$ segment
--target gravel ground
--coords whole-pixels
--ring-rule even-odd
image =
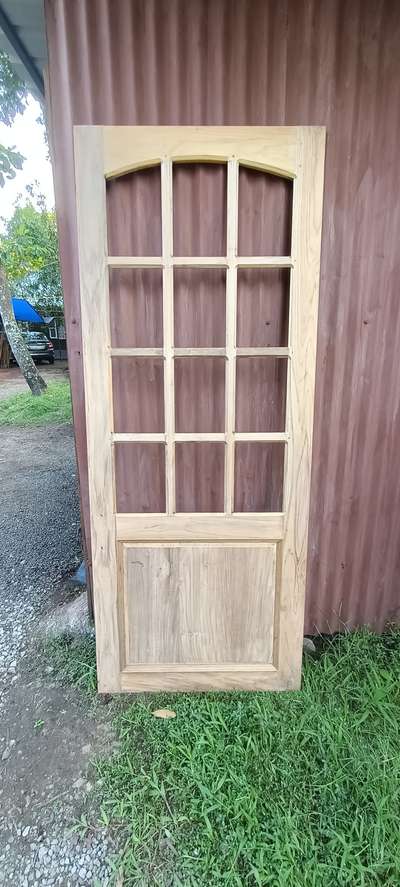
[[[75,690],[59,686],[50,661],[46,666],[37,650],[37,632],[40,621],[71,593],[65,579],[73,571],[80,559],[79,516],[72,426],[65,425],[42,428],[1,428],[0,483],[1,494],[0,535],[2,542],[0,553],[0,804],[2,814],[0,824],[0,882],[15,887],[52,887],[56,885],[105,885],[109,883],[110,865],[108,860],[114,849],[111,837],[104,830],[71,832],[71,823],[95,815],[96,777],[89,759],[113,748],[114,737],[108,708],[97,701],[90,702]]]
[[[16,667],[15,658],[24,652],[34,622],[52,603],[54,586],[79,562],[80,548],[80,529],[76,479],[76,471],[72,427],[65,425],[48,428],[1,428],[0,487],[1,492],[0,535],[3,544],[0,548],[0,604],[2,615],[0,630],[0,678]]]

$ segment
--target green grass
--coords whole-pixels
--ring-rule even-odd
[[[81,689],[90,695],[95,695],[97,688],[95,638],[91,637],[74,638],[69,636],[64,636],[44,642],[43,651],[47,662],[51,663],[61,681]]]
[[[124,871],[124,885],[171,887],[348,887],[400,885],[400,631],[391,631],[380,637],[362,631],[327,642],[315,657],[305,657],[301,693],[160,694],[128,700],[116,723],[121,745],[117,756],[96,763],[102,782],[99,804],[101,820],[119,830],[123,849],[117,865]],[[156,720],[151,712],[160,706],[176,710],[175,720]]]
[[[70,387],[68,382],[56,382],[49,384],[47,389],[43,395],[35,397],[29,392],[18,394],[0,401],[0,425],[13,425],[18,426],[41,425],[55,423],[66,423],[71,421],[72,415]]]

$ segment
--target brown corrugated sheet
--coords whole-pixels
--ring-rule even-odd
[[[175,0],[46,0],[51,111],[56,169],[56,191],[60,232],[78,458],[85,526],[88,530],[88,500],[73,173],[72,124],[324,124],[327,128],[327,146],[313,468],[306,630],[333,630],[345,624],[371,623],[378,628],[399,614],[400,542],[400,284],[400,5],[398,0]]]

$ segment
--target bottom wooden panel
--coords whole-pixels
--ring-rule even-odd
[[[276,545],[272,544],[250,545],[165,543],[152,545],[125,543],[121,548],[124,562],[122,570],[125,648],[125,674],[127,682],[137,666],[144,681],[152,675],[147,687],[159,674],[161,682],[152,686],[188,686],[181,676],[187,667],[189,673],[188,682],[198,688],[201,682],[200,672],[207,672],[206,687],[220,685],[212,679],[212,670],[227,676],[229,672],[237,673],[242,669],[256,671],[267,668],[270,676],[272,667]],[[165,681],[170,675],[171,683]]]

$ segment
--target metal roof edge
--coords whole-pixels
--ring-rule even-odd
[[[15,54],[21,63],[27,75],[27,80],[35,87],[35,91],[39,94],[40,98],[44,99],[45,95],[45,90],[43,77],[27,47],[21,39],[16,28],[5,11],[2,3],[0,3],[0,29],[3,33],[3,43],[9,46],[9,52],[11,56],[10,61],[13,65],[13,60],[12,56]]]

